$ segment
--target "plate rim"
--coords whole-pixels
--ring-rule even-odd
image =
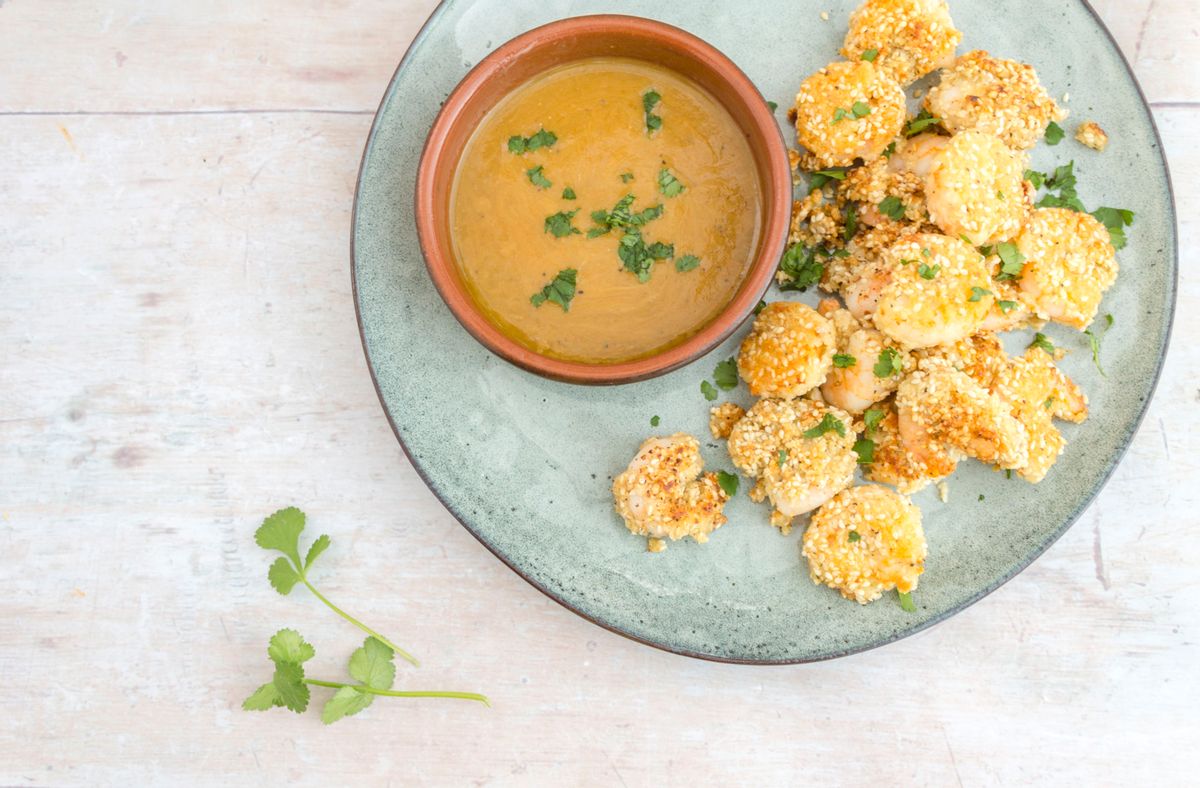
[[[1131,423],[1101,478],[1076,508],[1044,542],[1037,546],[1010,571],[953,607],[909,627],[901,629],[865,646],[831,650],[820,655],[796,658],[754,658],[732,657],[700,652],[644,637],[593,616],[569,603],[520,569],[488,542],[447,499],[411,453],[385,400],[368,346],[359,293],[356,239],[365,165],[380,127],[380,113],[395,89],[398,77],[438,19],[456,0],[440,0],[407,47],[382,93],[364,143],[356,177],[350,221],[349,255],[352,297],[360,342],[369,373],[381,408],[401,449],[420,479],[451,516],[496,558],[531,586],[570,612],[610,632],[662,651],[705,661],[729,664],[765,666],[809,664],[827,661],[874,650],[925,631],[973,606],[1022,573],[1069,531],[1100,494],[1127,453],[1148,412],[1158,390],[1172,338],[1178,298],[1179,260],[1179,235],[1177,207],[1170,166],[1154,114],[1141,83],[1113,34],[1089,0],[1075,0],[1089,14],[1108,40],[1110,46],[1132,83],[1153,136],[1163,165],[1172,251],[1170,258],[1169,299],[1164,337],[1148,392],[1135,419]]]

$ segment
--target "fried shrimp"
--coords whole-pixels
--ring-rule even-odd
[[[852,483],[857,460],[853,447],[855,438],[849,413],[806,399],[764,399],[756,403],[734,427],[729,437],[728,448],[731,459],[739,470],[758,481],[757,489],[768,497],[781,516],[772,520],[785,533],[790,531],[790,518],[809,512]]]
[[[941,124],[952,133],[970,130],[993,134],[1012,150],[1025,150],[1033,147],[1043,135],[1050,121],[1063,121],[1068,114],[1058,106],[1041,85],[1033,67],[1019,62],[994,58],[985,51],[975,50],[958,58],[953,65],[942,72],[940,83],[930,89],[925,101],[926,109],[941,120]]]
[[[804,535],[802,553],[808,561],[811,580],[838,590],[844,597],[865,604],[877,599],[886,591],[893,589],[905,593],[914,590],[923,571],[927,549],[919,509],[904,496],[877,485],[862,485],[842,491],[815,513]]]
[[[822,167],[852,166],[856,158],[869,159],[878,157],[901,130],[906,118],[906,99],[901,85],[866,61],[832,63],[806,79],[797,93],[794,112],[798,140]]]
[[[867,0],[850,16],[849,29],[840,53],[849,60],[873,59],[877,68],[888,74],[902,84],[907,84],[953,62],[955,50],[963,36],[954,26],[945,0]]]
[[[944,233],[954,238],[962,238],[975,246],[995,244],[1015,237],[1030,212],[1030,191],[1023,178],[1025,163],[1023,157],[1010,150],[994,135],[976,131],[962,131],[944,141],[927,138],[908,143],[898,158],[897,166],[905,166],[913,172],[925,172],[925,203],[931,219]]]
[[[677,540],[689,536],[698,542],[706,542],[710,533],[727,521],[721,510],[729,497],[721,488],[714,473],[702,473],[703,465],[697,440],[683,432],[667,437],[652,437],[643,442],[627,469],[615,479],[612,488],[616,510],[632,533],[655,539]]]
[[[864,477],[869,480],[894,486],[902,493],[913,493],[953,473],[963,453],[931,441],[924,433],[910,426],[907,445],[900,435],[897,412],[892,399],[872,407],[866,415],[878,414],[873,421],[874,427],[867,426],[863,436],[873,444],[872,460],[863,467]]]
[[[1029,438],[1024,425],[1012,415],[1006,403],[963,372],[944,362],[925,362],[901,383],[896,396],[899,434],[906,448],[911,451],[938,444],[960,451],[981,461],[1008,469],[1017,469],[1027,464],[1029,456]]]
[[[910,355],[898,349],[879,330],[861,325],[848,310],[839,308],[835,300],[827,299],[820,304],[819,311],[833,322],[837,333],[837,352],[834,356],[834,365],[820,391],[825,402],[853,414],[860,414],[873,404],[886,398],[897,388],[902,378],[902,370],[911,367]]]
[[[848,309],[859,319],[870,317],[877,328],[904,348],[921,348],[954,342],[977,331],[993,304],[988,274],[982,256],[971,246],[957,239],[933,233],[921,233],[903,237],[884,252],[876,264],[866,267],[859,279],[847,286],[843,292]]]
[[[1036,209],[1016,241],[1017,247],[1026,260],[1018,281],[1022,293],[1032,304],[1038,316],[1079,329],[1085,329],[1094,318],[1104,294],[1117,278],[1118,266],[1109,233],[1105,226],[1091,215],[1063,208]]]
[[[737,361],[740,378],[745,379],[753,396],[790,398],[802,396],[823,383],[831,367],[836,341],[832,324],[809,306],[796,302],[774,302],[763,308],[754,321],[751,331],[742,343]]]

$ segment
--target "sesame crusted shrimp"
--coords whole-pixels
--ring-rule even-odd
[[[941,444],[985,462],[1009,469],[1017,469],[1027,464],[1029,457],[1029,437],[1023,424],[1011,415],[1009,406],[965,373],[944,362],[924,362],[918,370],[906,378],[897,391],[896,400],[899,435],[909,450],[934,444]]]
[[[877,599],[886,591],[894,589],[905,594],[914,590],[923,571],[927,548],[922,526],[920,510],[904,496],[877,485],[863,485],[844,490],[823,506],[814,514],[804,535],[802,553],[808,559],[810,575],[814,583],[826,585],[839,591],[844,597],[865,604]]]
[[[976,332],[992,306],[993,298],[983,257],[971,246],[957,239],[933,233],[920,233],[903,237],[884,252],[877,263],[867,268],[860,279],[848,286],[843,293],[849,310],[861,319],[870,317],[876,327],[904,348],[922,348],[953,342]]]
[[[864,437],[873,443],[872,460],[863,467],[864,477],[869,480],[894,486],[902,493],[910,494],[952,474],[963,455],[958,451],[932,441],[924,433],[909,426],[907,443],[900,437],[898,415],[893,401],[889,399],[872,407],[866,415],[877,414],[872,426],[865,426]]]
[[[1053,423],[1054,418],[1075,422],[1086,420],[1088,409],[1086,394],[1067,376],[1056,367],[1050,355],[1037,347],[1027,349],[1023,356],[1009,359],[1003,372],[994,377],[992,388],[995,394],[1010,406],[1012,415],[1024,425],[1029,436],[1029,458],[1027,463],[1016,469],[1021,477],[1032,483],[1040,482],[1066,446],[1066,441]]]
[[[1063,208],[1044,208],[1035,211],[1015,242],[1025,261],[1019,280],[1020,289],[1040,317],[1080,329],[1086,328],[1094,318],[1104,294],[1117,278],[1118,266],[1109,234],[1105,226],[1091,215]]]
[[[727,439],[733,427],[745,414],[745,410],[734,403],[725,402],[720,405],[711,408],[709,423],[710,431],[714,439]]]
[[[853,414],[860,414],[873,404],[886,398],[899,386],[903,369],[912,366],[907,352],[898,350],[879,330],[861,325],[848,310],[839,308],[833,299],[825,299],[819,307],[819,311],[833,322],[838,336],[834,365],[820,391],[824,401]]]
[[[831,366],[836,341],[832,324],[809,306],[796,302],[775,302],[768,305],[756,316],[751,331],[742,343],[737,361],[740,378],[745,379],[753,396],[790,398],[802,396],[823,383]]]
[[[962,38],[962,33],[955,29],[945,0],[866,0],[850,17],[849,28],[841,52],[848,60],[857,61],[873,53],[876,66],[902,84],[907,84],[953,62],[955,50]]]
[[[796,97],[794,112],[798,140],[812,155],[814,161],[824,167],[852,165],[856,158],[869,159],[879,156],[902,128],[906,115],[906,101],[902,86],[891,77],[879,71],[868,61],[852,62],[835,62],[817,72],[803,82]]]
[[[734,427],[729,437],[728,448],[731,459],[740,470],[757,481],[758,494],[768,496],[780,516],[771,519],[785,533],[789,532],[791,518],[809,512],[852,483],[857,460],[853,447],[855,440],[850,414],[808,399],[764,399],[757,402]]]
[[[729,497],[720,486],[715,473],[702,473],[703,465],[697,440],[690,435],[678,433],[668,437],[652,437],[643,442],[627,469],[615,479],[612,487],[616,510],[632,533],[645,536],[652,540],[665,539],[677,540],[689,536],[698,542],[706,542],[710,533],[727,521],[721,510]]]
[[[1065,119],[1067,113],[1058,106],[1041,85],[1033,67],[1016,61],[993,58],[986,51],[975,50],[958,58],[953,65],[942,72],[939,84],[930,89],[925,101],[926,109],[941,120],[941,124],[952,133],[968,130],[974,130],[995,135],[1013,150],[1025,150],[1033,147],[1043,135],[1049,123]]]
[[[994,135],[973,131],[963,131],[943,142],[932,135],[904,146],[904,152],[897,158],[897,166],[904,166],[913,172],[926,172],[924,184],[925,204],[932,221],[948,236],[966,239],[972,246],[989,245],[1016,237],[1030,210],[1030,190],[1023,178],[1025,163],[1023,157],[1012,152]]]

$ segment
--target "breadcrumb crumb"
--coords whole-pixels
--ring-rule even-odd
[[[1079,126],[1075,136],[1076,140],[1088,147],[1100,152],[1104,151],[1108,143],[1109,138],[1106,132],[1094,121],[1087,121]]]
[[[733,402],[725,402],[710,409],[710,416],[709,425],[712,436],[717,440],[727,439],[734,426],[745,414],[745,410]]]

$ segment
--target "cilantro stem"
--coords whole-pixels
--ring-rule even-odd
[[[321,601],[337,614],[363,631],[369,634],[393,650],[397,654],[415,666],[419,666],[418,660],[413,656],[370,627],[358,620],[335,605],[312,585],[302,573],[300,573],[301,582]]]
[[[335,682],[305,678],[304,683],[310,685],[336,689],[350,687],[358,691],[370,694],[393,697],[432,697],[471,700],[480,702],[490,707],[490,703],[487,697],[481,694],[464,692],[442,691],[403,691],[379,689],[364,685]]]

